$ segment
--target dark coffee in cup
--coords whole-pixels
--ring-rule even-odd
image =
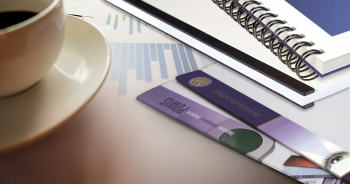
[[[0,12],[0,29],[1,29],[17,24],[26,20],[34,16],[39,13],[28,11],[8,11],[6,12]]]
[[[16,94],[29,88],[41,80],[47,72],[53,67],[56,60],[60,53],[63,44],[65,28],[65,20],[66,16],[64,11],[63,0],[0,0],[0,98],[2,98]]]

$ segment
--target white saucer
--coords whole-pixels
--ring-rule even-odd
[[[61,53],[55,65],[41,81],[28,90],[12,97],[0,98],[0,153],[8,152],[28,145],[42,138],[55,130],[75,114],[93,97],[100,87],[106,77],[110,64],[110,52],[108,44],[100,31],[85,21],[75,17],[67,16],[66,23],[66,35]]]

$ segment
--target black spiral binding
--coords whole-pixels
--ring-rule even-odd
[[[310,47],[314,45],[312,42],[300,41],[289,47],[287,43],[293,40],[304,38],[304,35],[300,34],[290,34],[282,40],[279,39],[279,35],[287,32],[294,31],[295,27],[282,26],[288,22],[283,20],[275,19],[278,15],[271,13],[268,8],[264,7],[261,2],[253,0],[247,0],[243,3],[239,4],[239,0],[212,0],[215,4],[250,33],[267,48],[280,59],[282,63],[287,65],[290,70],[296,73],[301,80],[308,81],[312,80],[318,77],[318,75],[306,65],[303,61],[312,55],[318,55],[323,53],[323,51],[315,49],[309,50],[300,55],[296,53],[300,48]],[[275,18],[262,26],[261,24],[263,20],[269,18]],[[269,28],[279,24],[279,28],[272,33]],[[256,6],[249,11],[247,13],[246,8],[251,5]],[[255,16],[257,12],[260,12],[259,16]]]

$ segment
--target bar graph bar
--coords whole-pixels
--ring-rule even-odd
[[[139,19],[137,19],[137,32],[140,33],[141,33],[141,23]]]
[[[187,73],[191,72],[191,71],[188,61],[187,56],[186,56],[183,44],[178,44],[178,48],[180,55],[183,66],[185,73]]]
[[[127,73],[128,55],[128,44],[126,43],[122,43],[121,61],[120,76],[119,89],[118,94],[121,95],[126,95],[127,79]]]
[[[132,35],[133,35],[133,18],[130,14],[130,21],[129,34]]]
[[[118,24],[118,15],[115,15],[115,21],[114,26],[114,30],[117,30]]]
[[[107,25],[110,25],[111,18],[111,14],[108,14],[107,21]]]
[[[121,43],[115,43],[114,49],[114,53],[112,62],[111,71],[111,79],[114,80],[118,80],[119,68],[120,53],[121,47]]]
[[[171,48],[174,60],[175,66],[177,73],[177,75],[181,75],[184,74],[183,71],[180,60],[176,44],[171,44]]]
[[[118,30],[118,27],[123,26],[125,26],[124,22],[120,22],[119,19],[120,18],[122,19],[120,20],[126,21],[126,19],[127,15],[121,15],[110,13],[108,13],[107,16],[107,25],[110,25],[114,23],[114,24],[112,27],[113,30]],[[129,20],[129,34],[132,35],[134,34],[134,19],[136,19],[136,29],[137,33],[142,33],[142,25],[143,25],[141,20],[133,17],[132,15],[129,15],[130,19]],[[147,26],[149,25],[145,23],[145,26]],[[112,20],[114,17],[114,21]]]
[[[142,53],[142,45],[141,43],[137,43],[136,46],[136,76],[137,80],[143,80],[143,70]]]
[[[140,83],[129,83],[133,80],[148,83],[165,79],[169,79],[170,75],[180,75],[188,72],[197,70],[198,68],[192,49],[188,46],[183,44],[167,43],[120,43],[108,42],[112,51],[111,81],[116,81],[118,86],[118,95],[126,95],[129,87]],[[206,57],[200,55],[201,62],[200,66],[205,67],[211,64],[213,62]],[[157,64],[152,61],[159,61],[159,67],[155,68],[160,71],[160,76],[158,76],[158,72],[153,69]],[[136,75],[132,72],[127,70],[136,70]],[[169,65],[173,66],[172,61],[176,66],[168,68]],[[165,49],[167,44],[169,48],[168,50]]]
[[[185,45],[185,48],[188,58],[189,59],[192,70],[193,71],[194,71],[198,70],[198,66],[197,66],[193,53],[191,49],[188,45]]]
[[[129,66],[128,64],[129,69],[135,69],[135,45],[134,43],[130,43],[129,46]]]
[[[162,80],[163,79],[168,79],[168,75],[166,63],[164,54],[163,45],[164,44],[158,43],[157,46],[158,52],[159,62],[161,73]]]
[[[145,77],[145,81],[148,82],[152,82],[152,75],[150,59],[149,52],[149,47],[148,43],[144,43],[143,46],[144,61]]]
[[[169,50],[170,48],[169,44],[168,43],[164,43],[164,49]]]
[[[156,45],[153,43],[150,44],[151,54],[151,60],[153,61],[157,61],[158,60],[157,57]]]

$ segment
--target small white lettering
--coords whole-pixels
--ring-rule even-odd
[[[230,131],[226,133],[230,134],[228,135],[231,136],[235,134],[231,131]]]
[[[218,129],[228,134],[229,134],[229,136],[235,135],[233,134],[235,133],[230,130],[224,127],[220,126],[219,125]]]
[[[200,119],[201,117],[201,116],[193,112],[189,111],[188,110],[187,114],[197,119]]]
[[[307,184],[314,184],[318,181],[316,180],[308,180],[310,181],[305,181],[302,183]]]

